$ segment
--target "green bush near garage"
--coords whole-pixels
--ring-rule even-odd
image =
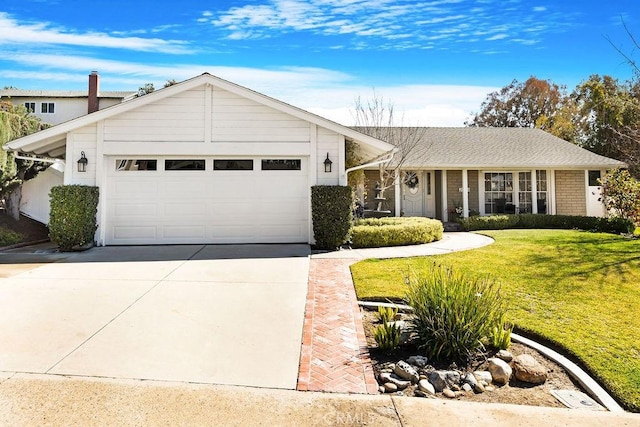
[[[353,203],[351,187],[345,186],[332,186],[320,185],[311,187],[312,216],[315,245],[317,249],[336,249],[348,241],[352,218],[352,207]]]
[[[23,237],[22,235],[11,230],[6,229],[0,226],[0,247],[8,246],[20,243]]]
[[[387,217],[385,218],[370,218],[357,221],[354,225],[351,230],[352,247],[357,248],[385,247],[392,246],[410,245],[428,243],[442,239],[443,233],[443,226],[441,222],[433,219],[418,217]]]
[[[92,245],[97,227],[96,218],[99,195],[99,187],[79,185],[55,186],[50,190],[50,202],[51,206],[49,228],[49,235],[52,242],[56,243],[61,251],[70,251],[75,249]]]
[[[575,229],[587,231],[611,233],[614,234],[630,234],[635,230],[635,226],[631,220],[619,217],[599,217],[556,215],[526,214],[520,214],[516,215],[499,215],[482,217],[476,216],[457,220],[462,226],[465,231],[490,230],[515,229]]]

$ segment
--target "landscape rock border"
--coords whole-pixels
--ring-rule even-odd
[[[589,395],[611,412],[618,413],[625,412],[623,408],[611,397],[609,393],[579,366],[561,354],[541,344],[512,332],[511,337],[512,341],[525,345],[534,349],[539,352],[565,369],[571,377],[577,381],[585,390]],[[396,308],[401,312],[411,312],[412,308],[409,305],[389,303],[382,303],[366,301],[358,301],[358,305],[364,307],[371,308],[379,306]]]

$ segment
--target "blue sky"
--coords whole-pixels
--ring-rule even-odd
[[[477,111],[486,94],[515,80],[524,81],[531,75],[565,85],[570,89],[593,74],[608,74],[624,80],[631,77],[631,69],[611,45],[608,39],[633,56],[633,45],[622,25],[622,20],[640,40],[640,21],[637,11],[637,0],[434,0],[420,1],[380,0],[185,0],[181,2],[154,0],[3,0],[0,6],[0,86],[13,86],[23,89],[86,89],[89,71],[99,70],[102,90],[134,90],[150,81],[160,88],[167,79],[184,80],[205,71],[349,125],[355,97],[371,98],[373,92],[394,104],[397,111],[404,112],[404,124],[435,126],[460,126],[471,111]]]

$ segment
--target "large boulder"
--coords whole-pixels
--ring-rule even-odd
[[[546,382],[547,376],[547,369],[532,356],[527,354],[523,354],[516,356],[513,360],[513,368],[515,377],[521,381],[534,384],[542,384]]]
[[[506,362],[501,359],[497,358],[492,358],[488,360],[489,364],[488,369],[491,374],[492,378],[492,382],[496,384],[503,385],[507,384],[513,372],[511,367]]]

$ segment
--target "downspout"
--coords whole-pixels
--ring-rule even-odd
[[[384,154],[385,158],[361,165],[350,168],[345,170],[345,175],[347,179],[347,183],[348,181],[348,175],[350,172],[370,167],[379,165],[383,163],[386,163],[392,160],[394,155],[397,150],[398,149],[394,149],[394,150]]]

